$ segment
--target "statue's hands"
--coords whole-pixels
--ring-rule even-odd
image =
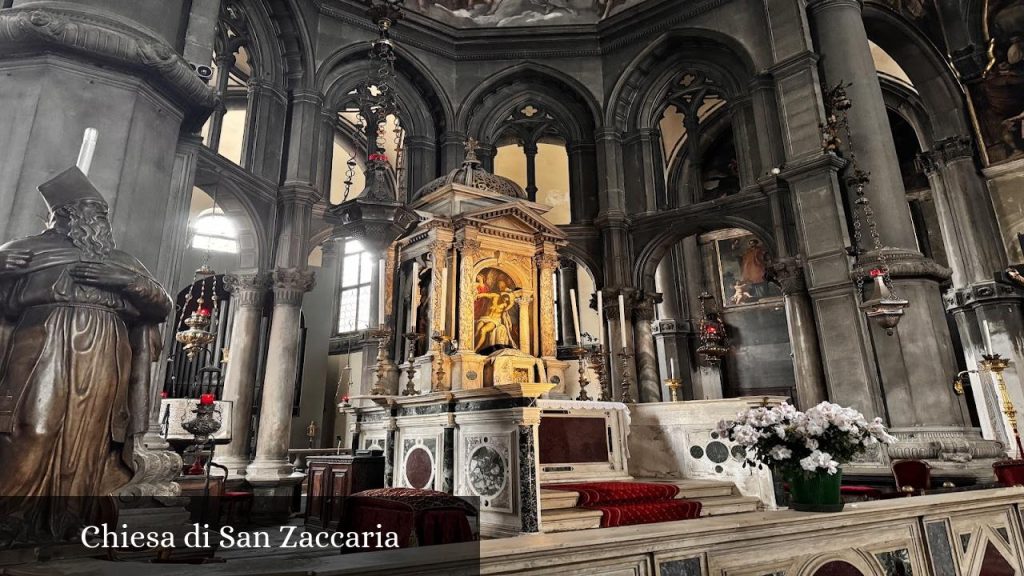
[[[32,257],[30,252],[26,250],[14,249],[10,250],[0,250],[0,273],[9,272],[13,272],[26,267],[29,263]]]
[[[87,285],[117,289],[123,289],[136,281],[137,274],[119,267],[101,263],[80,263],[69,270],[70,275],[79,283]]]

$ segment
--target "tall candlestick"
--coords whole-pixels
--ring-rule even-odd
[[[579,316],[577,298],[575,289],[570,289],[570,296],[572,312],[572,317],[574,324],[574,329],[577,345],[582,347],[583,344],[581,338]]]
[[[76,164],[79,169],[83,174],[88,175],[98,139],[98,131],[94,128],[90,128],[85,129],[79,155]]]
[[[603,293],[599,288],[596,293],[597,301],[597,308],[599,319],[598,326],[599,324],[599,342],[603,349],[605,345],[605,332],[606,328],[605,323],[603,303]]]
[[[624,350],[628,348],[627,337],[625,307],[625,296],[621,293],[618,295],[619,311],[620,331],[621,343]]]

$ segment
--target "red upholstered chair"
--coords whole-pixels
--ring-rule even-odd
[[[927,462],[919,460],[898,460],[891,463],[891,468],[898,492],[905,492],[909,495],[914,495],[921,494],[923,491],[931,489],[931,483],[930,466]]]

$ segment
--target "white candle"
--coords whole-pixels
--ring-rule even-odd
[[[79,155],[76,164],[79,169],[83,174],[88,175],[98,139],[98,131],[94,128],[90,128],[85,129]]]
[[[581,338],[580,327],[577,298],[575,289],[570,289],[570,296],[572,312],[572,317],[574,324],[574,329],[577,345],[582,347],[583,343]]]
[[[381,259],[378,263],[379,275],[379,287],[378,291],[379,295],[378,308],[378,325],[385,325],[385,304],[386,294],[385,271],[386,263],[385,259]]]
[[[599,342],[603,349],[605,346],[605,332],[606,328],[603,307],[603,294],[601,290],[597,290],[596,294],[597,300],[597,308],[599,319]]]
[[[419,299],[419,262],[413,262],[412,273],[410,305],[410,332],[412,333],[416,332],[417,324],[417,319]]]
[[[621,343],[624,350],[628,348],[627,339],[625,307],[625,300],[624,296],[621,292],[618,296],[619,310],[620,331]]]
[[[669,375],[670,379],[674,378],[675,370],[675,362],[674,358],[670,358],[669,371]]]
[[[988,320],[983,320],[982,333],[983,331],[983,337],[985,341],[986,349],[983,353],[989,354],[993,354],[989,324]]]

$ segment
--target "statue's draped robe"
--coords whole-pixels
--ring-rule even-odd
[[[24,506],[35,496],[105,496],[131,479],[131,472],[121,457],[121,447],[128,437],[145,430],[147,390],[131,390],[132,386],[149,383],[149,358],[133,358],[132,342],[147,341],[145,335],[164,319],[172,306],[168,296],[136,259],[115,249],[103,262],[133,271],[143,276],[129,287],[118,291],[75,283],[68,270],[82,261],[83,253],[58,234],[46,233],[10,243],[3,248],[30,250],[33,254],[28,268],[0,275],[0,309],[4,317],[0,387],[0,477],[0,492],[8,508]],[[35,524],[58,533],[59,515],[74,512],[82,522],[96,517],[96,503],[83,499],[80,510],[48,510],[49,521],[37,519]],[[0,517],[15,512],[0,509]],[[136,345],[147,355],[150,347]]]

